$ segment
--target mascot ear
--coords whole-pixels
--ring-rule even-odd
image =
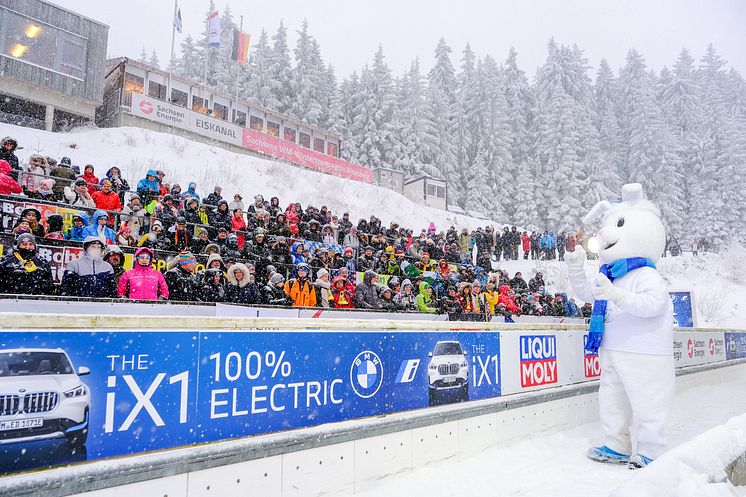
[[[588,213],[584,216],[582,220],[583,224],[588,224],[594,220],[598,218],[603,216],[607,211],[611,209],[611,205],[609,201],[604,200],[595,204]]]

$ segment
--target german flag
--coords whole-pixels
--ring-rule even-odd
[[[236,61],[238,64],[243,65],[248,62],[250,40],[251,36],[248,34],[244,33],[235,28],[234,33],[232,59]]]

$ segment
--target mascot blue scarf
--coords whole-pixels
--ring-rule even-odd
[[[596,354],[601,344],[604,331],[606,311],[608,302],[605,300],[595,300],[593,306],[589,328],[589,337],[585,349],[592,354]],[[620,259],[610,264],[604,264],[600,267],[599,272],[605,275],[612,283],[617,278],[622,277],[631,271],[643,267],[649,267],[656,268],[655,264],[648,258],[635,257],[631,258]]]

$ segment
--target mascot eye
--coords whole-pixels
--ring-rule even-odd
[[[618,222],[617,223],[617,227],[621,227],[623,226],[625,221],[624,218],[619,218]]]

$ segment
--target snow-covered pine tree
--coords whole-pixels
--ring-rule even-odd
[[[289,111],[294,116],[311,124],[317,125],[322,116],[322,104],[320,92],[325,68],[317,41],[313,37],[308,30],[308,23],[305,19],[301,29],[298,33],[298,40],[294,51],[296,64],[292,74],[291,85],[293,98]]]
[[[272,51],[266,31],[262,30],[257,42],[254,46],[252,51],[250,65],[251,66],[250,75],[246,84],[244,97],[249,98],[252,102],[265,107],[276,110],[280,108],[281,104],[275,93],[279,86],[276,81],[272,79],[271,62],[272,64]]]
[[[474,176],[474,172],[470,170],[475,164],[479,141],[479,105],[480,91],[476,68],[476,57],[468,42],[462,54],[461,70],[457,77],[454,130],[455,130],[454,142],[458,183],[448,185],[451,189],[451,201],[455,204],[465,205],[464,201],[469,192],[468,184]],[[484,212],[484,208],[474,209]],[[478,133],[472,136],[472,132]],[[484,159],[481,166],[484,167]]]
[[[638,182],[642,184],[646,193],[661,209],[664,222],[672,234],[678,236],[681,232],[684,215],[683,191],[681,187],[682,178],[677,167],[677,158],[674,152],[674,136],[666,125],[655,97],[655,82],[647,71],[644,59],[636,50],[630,50],[618,81],[619,95],[618,107],[620,128],[622,163],[625,167],[621,172],[622,178],[625,182]]]
[[[361,103],[363,96],[360,79],[357,73],[353,72],[350,76],[343,81],[340,86],[340,93],[341,113],[340,124],[343,137],[343,146],[341,152],[341,157],[348,161],[359,163],[359,158],[360,134],[356,128],[356,119],[358,108]]]
[[[464,201],[464,208],[469,211],[475,211],[488,216],[492,214],[484,209],[489,205],[492,195],[491,180],[489,172],[485,163],[485,159],[482,150],[480,149],[471,167],[466,171],[468,178],[466,186],[466,193]]]
[[[483,153],[492,192],[491,198],[485,198],[485,213],[495,220],[506,224],[511,222],[515,211],[515,179],[516,169],[511,155],[512,139],[502,73],[496,61],[489,55],[479,64],[476,78],[479,98],[471,107],[474,107],[473,130],[471,135],[480,137],[478,144],[479,151]]]
[[[616,91],[616,79],[606,59],[602,59],[597,72],[594,90],[594,113],[593,120],[597,131],[599,152],[598,163],[599,172],[606,173],[602,179],[603,185],[609,192],[614,192],[611,196],[603,197],[603,192],[597,190],[595,198],[614,198],[620,190],[622,183],[618,173],[621,160],[619,126],[615,112],[617,96]]]
[[[726,208],[737,204],[744,193],[735,188],[738,169],[742,171],[743,165],[735,164],[729,154],[728,144],[731,140],[731,129],[724,92],[726,84],[725,62],[710,43],[699,67],[697,77],[702,92],[701,121],[698,137],[700,160],[694,173],[694,182],[691,188],[691,200],[690,219],[693,230],[705,237],[717,247],[723,247],[734,232],[736,224],[742,223],[744,219],[733,217],[734,209]]]
[[[181,50],[181,55],[174,60],[174,72],[189,78],[196,79],[199,71],[201,67],[202,59],[198,48],[195,44],[193,37],[189,34],[188,34],[181,43],[180,52]]]
[[[427,100],[431,110],[431,127],[436,138],[435,146],[426,157],[426,161],[434,166],[446,180],[450,189],[457,189],[460,182],[460,174],[457,167],[455,140],[455,128],[456,94],[457,82],[454,69],[450,57],[451,49],[441,37],[435,51],[435,63],[428,75],[428,83]]]
[[[533,186],[536,162],[534,158],[535,138],[531,131],[536,105],[534,95],[524,72],[518,68],[516,51],[512,46],[502,72],[503,92],[505,96],[507,119],[510,128],[512,167],[515,172],[515,184],[514,195],[516,199],[521,198],[521,203],[532,205],[531,218],[527,218],[528,211],[516,200],[513,221],[525,227],[529,221],[536,225],[536,200],[537,190]],[[519,190],[528,186],[529,190],[525,192]]]
[[[681,174],[685,177],[691,177],[697,171],[701,170],[701,156],[698,143],[699,128],[701,124],[701,93],[695,76],[694,61],[687,49],[682,49],[672,72],[662,71],[658,97],[664,117],[675,139],[672,150],[677,156]],[[685,200],[685,209],[688,218],[692,215],[691,210],[695,204],[691,202],[692,193],[689,187],[694,185],[694,181],[682,181],[682,193]],[[688,228],[679,236],[679,241],[689,243],[694,238],[700,238],[702,234]]]
[[[160,63],[156,51],[153,49],[149,58],[147,62],[151,65],[157,68],[160,68]]]
[[[141,53],[140,54],[138,58],[138,61],[145,63],[149,63],[149,57],[145,47],[142,47]]]
[[[417,175],[422,173],[425,157],[433,152],[438,145],[432,129],[433,118],[426,96],[426,82],[420,71],[419,60],[414,60],[411,65],[409,70],[399,81],[397,88],[397,101],[393,119],[396,136],[395,140],[399,151],[396,159],[393,164],[394,168],[402,171],[407,175]]]
[[[270,79],[277,87],[273,89],[276,98],[280,103],[278,110],[284,113],[288,112],[293,99],[292,80],[292,70],[290,53],[287,38],[287,31],[282,20],[276,32],[272,38],[272,46],[270,70]]]
[[[533,173],[536,167],[535,159],[529,158],[528,160],[516,166],[517,172],[516,184],[514,201],[515,205],[515,211],[513,217],[513,224],[528,230],[538,229],[538,220],[535,189],[536,191],[535,180]]]

